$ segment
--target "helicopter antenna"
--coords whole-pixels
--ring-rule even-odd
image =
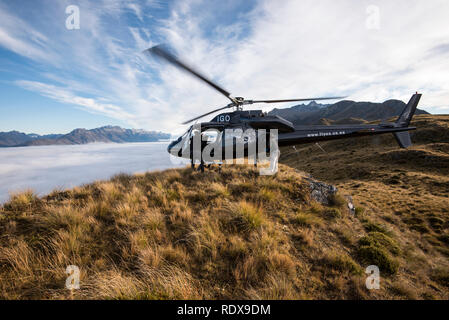
[[[317,141],[316,143],[315,143],[317,147],[323,151],[323,152],[327,154],[327,153]]]

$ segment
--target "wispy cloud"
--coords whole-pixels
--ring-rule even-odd
[[[18,54],[34,60],[41,60],[50,63],[56,58],[48,49],[48,38],[44,35],[34,29],[31,25],[20,18],[6,11],[0,3],[0,45]]]
[[[111,104],[103,103],[96,100],[97,99],[83,97],[75,95],[70,89],[55,86],[39,82],[21,80],[15,82],[20,86],[29,90],[37,92],[45,96],[56,100],[63,103],[84,107],[89,112],[104,114],[114,118],[126,120],[133,123],[136,117],[125,111],[121,107]]]
[[[417,0],[379,1],[331,0],[276,1],[262,0],[255,2],[253,7],[238,12],[239,1],[176,1],[167,6],[164,2],[152,1],[103,0],[99,1],[79,1],[81,13],[81,30],[69,31],[53,24],[63,21],[64,16],[55,22],[48,21],[32,28],[4,7],[0,7],[0,45],[20,55],[51,66],[41,74],[42,80],[20,79],[17,84],[63,103],[77,105],[90,112],[100,113],[127,121],[133,126],[175,132],[182,120],[227,103],[226,99],[191,77],[172,67],[141,55],[142,50],[159,42],[167,43],[192,64],[197,66],[235,95],[250,98],[289,98],[328,95],[350,95],[350,99],[378,101],[394,98],[405,100],[416,90],[424,93],[422,105],[435,112],[449,112],[449,62],[446,53],[449,30],[447,26],[448,2],[444,0],[421,1]],[[366,8],[373,3],[378,6],[381,19],[379,29],[372,30],[366,27],[368,16]],[[51,14],[60,15],[68,1],[58,3]],[[130,14],[136,18],[132,21],[127,20]],[[265,111],[274,106],[261,106]]]

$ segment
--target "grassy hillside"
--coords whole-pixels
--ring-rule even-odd
[[[0,299],[55,298],[106,299],[224,299],[401,299],[406,298],[429,299],[449,298],[448,223],[447,181],[443,177],[448,168],[444,159],[445,142],[401,152],[395,147],[382,148],[370,155],[342,143],[345,147],[336,147],[333,161],[311,148],[309,156],[298,157],[284,149],[283,160],[314,174],[339,185],[342,191],[331,199],[331,205],[325,207],[311,199],[309,175],[282,164],[277,176],[260,176],[254,168],[245,166],[225,167],[220,175],[215,169],[202,174],[188,169],[170,170],[131,176],[119,175],[108,181],[102,181],[65,191],[57,191],[40,199],[30,192],[15,195],[0,208]],[[379,265],[381,272],[381,290],[365,289],[365,268],[372,264]],[[65,289],[67,265],[77,265],[81,272],[81,289],[72,293]],[[343,194],[352,194],[357,207],[355,216],[349,213]],[[424,170],[428,155],[421,157],[419,149],[431,155],[432,168]],[[417,159],[411,164],[402,152],[417,152]],[[448,117],[441,120],[441,125],[446,126]]]
[[[293,149],[288,147],[282,150],[281,161],[289,166],[311,173],[314,177],[336,185],[342,194],[351,194],[356,205],[363,209],[363,215],[369,219],[385,226],[396,233],[398,242],[402,244],[405,261],[402,286],[411,292],[419,292],[416,280],[434,274],[433,279],[437,279],[436,273],[440,275],[440,283],[448,284],[447,262],[449,257],[449,115],[419,115],[414,118],[412,125],[419,128],[411,134],[414,146],[408,149],[399,149],[393,137],[389,135],[327,142],[320,144],[325,152],[315,145],[306,145]],[[430,281],[426,286],[431,289],[434,284]],[[442,292],[448,293],[446,288]]]

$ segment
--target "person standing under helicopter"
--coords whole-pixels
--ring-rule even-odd
[[[190,148],[191,164],[192,170],[195,166],[195,162],[198,160],[200,164],[198,168],[199,171],[204,172],[204,162],[202,158],[202,151],[204,147],[207,143],[206,141],[202,141],[202,134],[199,129],[194,129],[190,138]]]

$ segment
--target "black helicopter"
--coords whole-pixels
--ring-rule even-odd
[[[422,94],[414,94],[396,121],[392,123],[386,122],[377,125],[371,124],[339,125],[306,125],[294,126],[291,122],[276,115],[268,115],[260,110],[243,110],[243,106],[258,103],[277,103],[318,100],[341,99],[345,97],[329,97],[265,100],[247,100],[241,97],[234,97],[227,91],[198,72],[159,45],[148,49],[143,52],[158,57],[183,70],[195,76],[228,98],[231,102],[227,105],[196,117],[181,124],[187,124],[206,116],[225,109],[234,108],[234,111],[222,113],[216,116],[210,121],[191,126],[183,135],[169,144],[167,152],[178,157],[185,157],[191,160],[193,169],[196,160],[200,162],[200,169],[204,172],[204,164],[202,159],[194,158],[193,152],[184,152],[192,149],[193,136],[197,134],[202,135],[215,131],[216,135],[211,138],[217,142],[218,138],[224,146],[226,140],[225,135],[226,130],[238,128],[245,130],[249,128],[257,131],[263,129],[267,130],[278,129],[277,146],[292,146],[300,144],[353,137],[390,133],[394,135],[400,147],[406,148],[412,145],[408,131],[417,129],[409,126]],[[201,147],[201,153],[210,140],[202,138]],[[245,145],[249,142],[244,140],[245,152],[249,149]],[[267,143],[266,150],[268,153],[270,147]],[[231,154],[236,157],[237,153],[235,151]],[[236,143],[233,137],[234,145]]]

